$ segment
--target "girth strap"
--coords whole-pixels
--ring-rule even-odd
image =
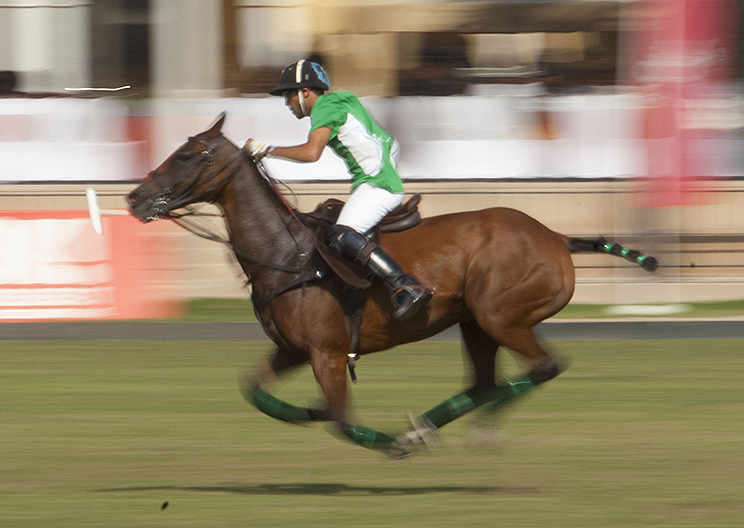
[[[323,279],[324,275],[321,270],[307,269],[300,272],[299,276],[276,289],[269,295],[265,299],[255,300],[256,307],[260,310],[273,300],[287,292],[317,280]]]

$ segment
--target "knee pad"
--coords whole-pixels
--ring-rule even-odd
[[[344,256],[351,259],[357,259],[363,250],[369,243],[368,239],[360,233],[348,227],[335,224],[328,229],[326,239],[326,243],[331,249]]]

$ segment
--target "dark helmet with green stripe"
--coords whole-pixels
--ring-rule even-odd
[[[323,67],[318,63],[307,60],[300,60],[284,68],[280,77],[280,84],[268,93],[272,95],[281,95],[290,90],[296,90],[304,88],[318,89],[324,91],[329,89],[329,82],[327,74]]]

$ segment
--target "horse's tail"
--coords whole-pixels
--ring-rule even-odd
[[[601,237],[594,239],[585,239],[564,237],[570,253],[585,252],[606,253],[621,257],[631,262],[636,263],[645,269],[651,272],[655,271],[658,266],[657,259],[652,256],[645,256],[636,250],[624,248],[621,244],[607,242],[605,238]]]

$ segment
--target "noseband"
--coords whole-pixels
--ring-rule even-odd
[[[202,176],[212,167],[217,148],[225,138],[221,134],[216,140],[209,142],[193,137],[189,138],[188,142],[196,142],[205,148],[199,152],[191,155],[186,159],[190,161],[198,157],[194,162],[194,166],[191,171],[187,171],[174,183],[169,186],[163,177],[154,169],[150,174],[153,180],[160,188],[160,192],[149,199],[152,204],[146,216],[146,220],[151,221],[158,218],[171,216],[170,212],[213,192],[229,181],[235,175],[236,170],[231,171],[225,176],[200,192],[192,194],[192,192],[198,184]],[[229,158],[218,170],[214,171],[215,175],[222,172],[242,154],[244,150],[240,149]]]

